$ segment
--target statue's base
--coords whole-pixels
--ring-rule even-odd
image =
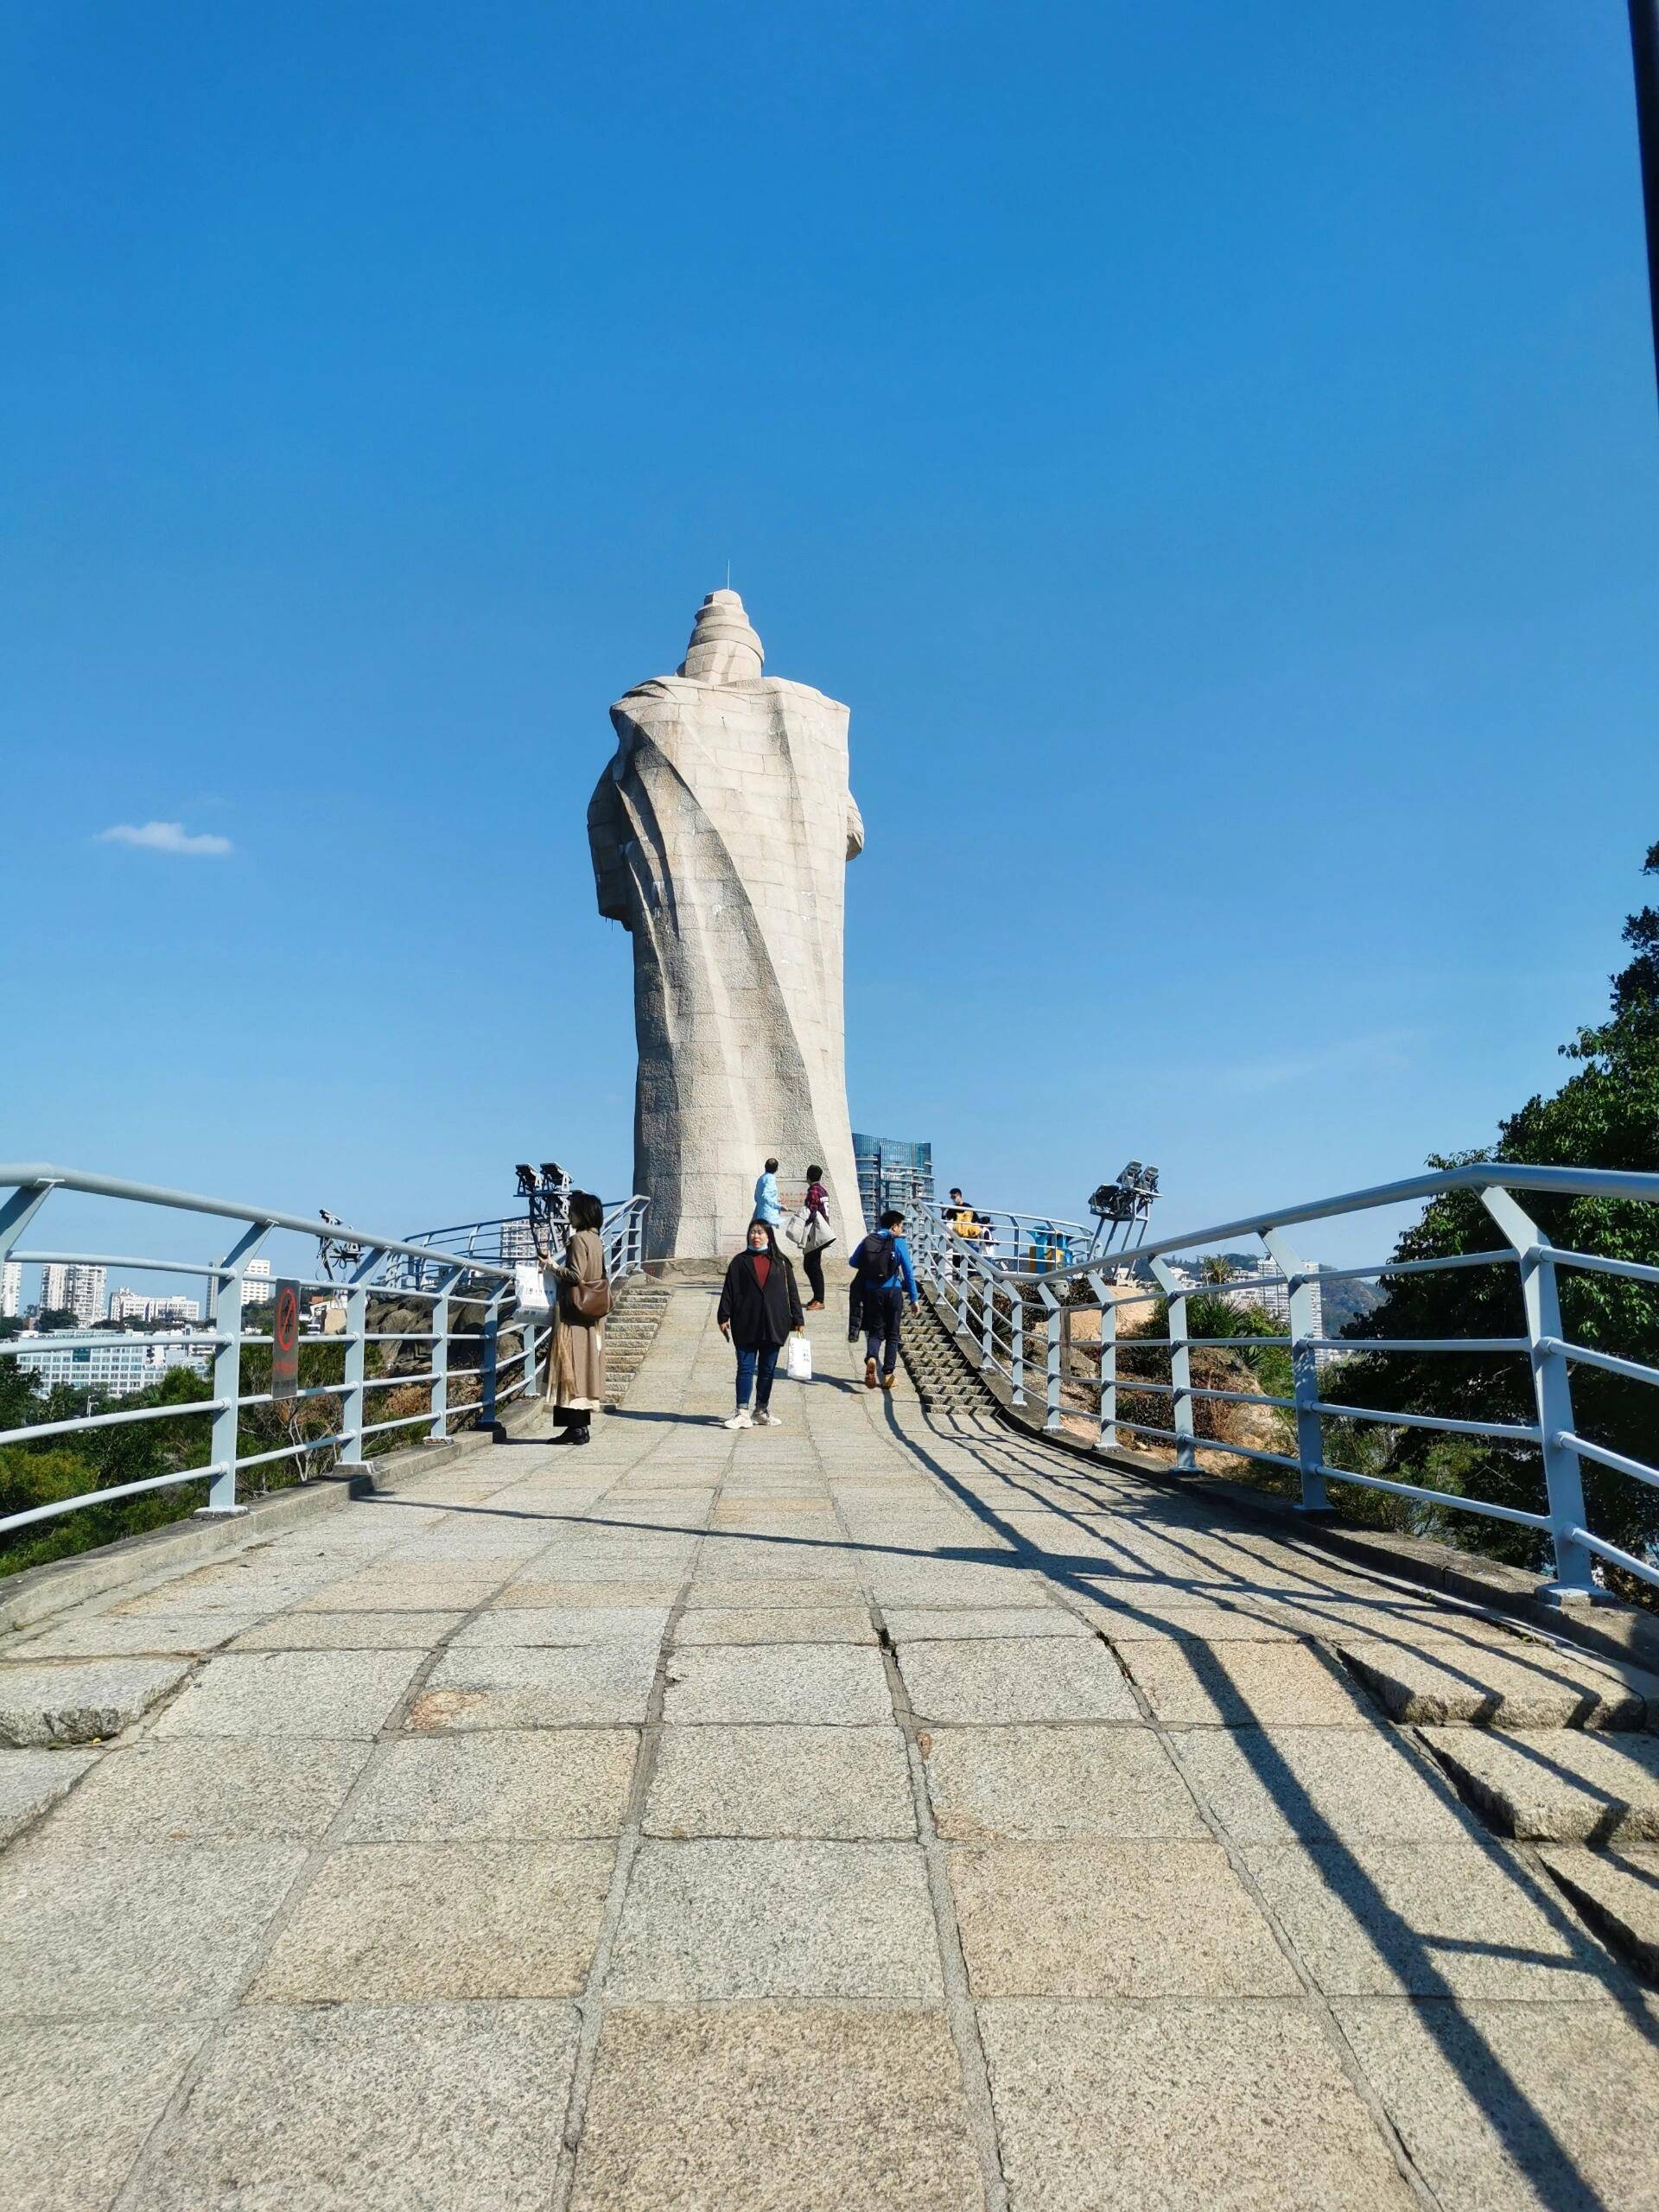
[[[723,1282],[728,1261],[726,1257],[676,1256],[671,1258],[645,1261],[645,1271],[650,1277],[667,1283]]]

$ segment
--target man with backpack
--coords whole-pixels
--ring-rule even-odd
[[[910,1252],[904,1234],[904,1215],[894,1209],[882,1213],[879,1229],[868,1234],[849,1258],[854,1272],[853,1291],[861,1306],[867,1341],[865,1388],[891,1390],[899,1354],[903,1300],[906,1298],[914,1312],[918,1295]]]

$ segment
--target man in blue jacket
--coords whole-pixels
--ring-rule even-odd
[[[879,1230],[868,1234],[850,1257],[867,1336],[865,1387],[891,1391],[899,1353],[903,1301],[907,1299],[913,1312],[917,1302],[917,1288],[901,1212],[893,1209],[881,1214]]]

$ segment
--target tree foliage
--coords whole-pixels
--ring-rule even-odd
[[[1622,936],[1635,957],[1612,979],[1609,1018],[1560,1048],[1577,1070],[1552,1096],[1535,1096],[1503,1123],[1491,1150],[1430,1160],[1435,1168],[1481,1160],[1659,1173],[1659,912],[1650,904],[1628,918]],[[1370,1408],[1522,1424],[1536,1420],[1529,1363],[1522,1355],[1385,1353],[1387,1339],[1525,1335],[1517,1268],[1500,1264],[1382,1279],[1385,1303],[1344,1333],[1376,1344],[1325,1377],[1325,1395]],[[1542,1461],[1534,1447],[1407,1429],[1360,1433],[1357,1423],[1327,1446],[1332,1461],[1494,1503],[1542,1510]],[[1558,1270],[1566,1340],[1659,1366],[1659,1287],[1564,1267]],[[1566,1249],[1659,1266],[1659,1208],[1633,1201],[1523,1194],[1525,1207],[1553,1243]],[[1580,1364],[1572,1370],[1575,1425],[1589,1439],[1650,1464],[1659,1458],[1659,1389]],[[1455,1191],[1435,1198],[1395,1246],[1398,1262],[1510,1249],[1477,1193]],[[1584,1462],[1586,1497],[1592,1529],[1640,1557],[1659,1545],[1659,1494],[1637,1481]],[[1547,1564],[1547,1546],[1529,1531],[1456,1516],[1457,1540],[1534,1567]],[[1659,876],[1659,843],[1647,853],[1644,874]]]

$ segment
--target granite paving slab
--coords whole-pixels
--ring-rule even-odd
[[[916,1822],[903,1738],[894,1726],[709,1726],[664,1728],[643,1818],[645,1834],[667,1837],[874,1839],[914,1837]]]
[[[574,1648],[480,1647],[442,1652],[421,1694],[410,1707],[407,1725],[412,1730],[518,1729],[644,1722],[656,1671],[658,1650],[653,1643],[633,1641]]]
[[[956,2049],[944,2018],[936,2011],[899,2009],[869,2012],[823,2005],[737,2005],[607,2009],[571,2198],[577,2212],[728,2212],[736,2206],[816,2212],[974,2212],[982,2204],[980,2171],[967,2120]]]
[[[632,1729],[574,1729],[409,1738],[384,1745],[351,1807],[346,1833],[353,1840],[471,1842],[499,1838],[537,1840],[615,1837],[620,1831],[639,1738]]]
[[[1141,1720],[1140,1710],[1119,1665],[1097,1638],[989,1638],[976,1643],[924,1640],[899,1646],[899,1665],[917,1719],[930,1723],[1008,1723],[1073,1720]]]
[[[264,1616],[228,1612],[181,1616],[152,1613],[134,1618],[112,1612],[73,1614],[42,1631],[4,1642],[0,1656],[33,1661],[63,1657],[199,1656],[224,1644]]]
[[[938,1832],[949,1840],[1055,1840],[1070,1837],[1127,1838],[1205,1838],[1210,1834],[1180,1775],[1151,1730],[1109,1726],[1018,1725],[1001,1727],[947,1727],[922,1738],[927,1786]]]
[[[230,1651],[404,1649],[424,1652],[452,1634],[467,1616],[454,1610],[426,1612],[410,1611],[318,1612],[289,1611],[278,1614],[236,1636],[229,1646]]]
[[[1568,1730],[1511,1732],[1465,1727],[1426,1728],[1423,1739],[1470,1802],[1497,1832],[1529,1840],[1592,1843],[1659,1841],[1659,1739],[1643,1733]]]
[[[865,1649],[805,1643],[761,1647],[709,1646],[676,1649],[669,1663],[664,1718],[671,1724],[766,1722],[857,1726],[891,1722],[891,1696],[880,1653]]]
[[[1341,2026],[1427,2184],[1452,2212],[1630,2212],[1659,2202],[1659,2068],[1655,2062],[1656,2026],[1651,2009],[1605,2005],[1341,2001],[1334,2007]]]
[[[556,1648],[620,1642],[646,1642],[654,1649],[660,1643],[670,1618],[670,1607],[600,1606],[545,1608],[491,1608],[479,1613],[454,1636],[451,1648],[457,1650],[494,1645]]]
[[[489,1600],[490,1610],[651,1609],[671,1607],[680,1587],[678,1579],[658,1578],[598,1583],[531,1576],[511,1581]]]
[[[179,1659],[124,1658],[104,1660],[16,1661],[0,1663],[0,1745],[26,1748],[95,1741],[118,1736],[185,1680],[190,1663]]]
[[[873,1999],[938,2002],[942,1993],[938,1942],[920,1850],[899,1842],[645,1840],[634,1864],[607,1980],[607,1993],[618,1999],[679,2000],[768,1997]]]
[[[1241,1842],[1373,1839],[1400,1841],[1455,1840],[1478,1833],[1478,1824],[1446,1781],[1399,1732],[1370,1724],[1354,1727],[1193,1728],[1172,1732],[1172,1742],[1183,1770],[1231,1837]]]
[[[111,2203],[207,2030],[205,2024],[148,2020],[113,2024],[51,2022],[0,2023],[0,2146],[3,2147],[5,2200],[9,2212],[99,2212]]]
[[[1027,1605],[996,1608],[938,1608],[900,1607],[885,1611],[884,1618],[889,1637],[897,1644],[922,1641],[980,1641],[988,1639],[1088,1636],[1090,1630],[1080,1619],[1057,1605],[1039,1606]]]
[[[372,1737],[385,1726],[413,1679],[418,1662],[413,1652],[373,1650],[224,1654],[207,1661],[182,1693],[152,1726],[156,1736],[210,1738],[271,1736],[319,1737]]]
[[[1205,1725],[1232,1727],[1322,1725],[1348,1726],[1376,1720],[1376,1707],[1344,1675],[1334,1660],[1304,1644],[1246,1642],[1216,1644],[1167,1640],[1126,1643],[1122,1660],[1160,1721],[1171,1727]]]
[[[134,1842],[257,1841],[322,1836],[371,1756],[366,1740],[277,1738],[232,1738],[205,1751],[196,1741],[151,1739],[110,1751],[69,1801],[53,1814],[46,1835],[53,1846],[90,1851]]]
[[[976,1999],[1008,1996],[1174,1998],[1292,1994],[1300,1987],[1269,1926],[1217,1842],[1160,1840],[957,1846],[950,1852],[950,1873],[971,1990]]]
[[[0,1861],[0,1923],[8,1932],[0,1949],[0,2015],[89,2019],[163,2018],[227,2004],[241,1983],[307,1854],[295,1843],[130,1845],[93,1853],[47,1847],[39,1832],[12,1846]]]
[[[1583,1929],[1546,1880],[1497,1843],[1470,1842],[1427,1844],[1366,1843],[1244,1847],[1255,1880],[1323,1990],[1332,1996],[1434,1996],[1555,2001],[1605,1999],[1625,1985],[1618,1966]]]
[[[413,1567],[376,1564],[328,1585],[308,1599],[300,1610],[327,1612],[409,1611],[468,1611],[481,1604],[508,1580],[509,1562],[486,1567]]]
[[[860,1601],[859,1587],[854,1580],[817,1577],[732,1577],[720,1573],[698,1575],[687,1586],[685,1606],[687,1612],[702,1609],[795,1608],[815,1609],[857,1605]]]
[[[608,1842],[524,1843],[496,1840],[486,1844],[352,1844],[332,1853],[288,1918],[250,1993],[251,2001],[269,2003],[424,2002],[435,1999],[545,1998],[578,1994],[587,1980],[615,1853]]]
[[[96,1751],[48,1750],[0,1750],[0,1846],[6,1842],[69,1791],[102,1755]]]
[[[1414,2212],[1418,2202],[1317,2020],[1299,1999],[1163,2003],[994,2001],[977,2008],[1012,2212],[1103,2212],[1106,2207],[1160,2212]]]
[[[566,2003],[430,2003],[416,2005],[258,2006],[238,2013],[225,2025],[184,2104],[148,2152],[136,2195],[149,2212],[543,2212],[556,2170],[580,2031],[575,2007]]]
[[[682,1614],[675,1636],[676,1648],[691,1645],[759,1645],[781,1643],[832,1643],[874,1645],[878,1640],[867,1608],[857,1605],[804,1608],[798,1606],[705,1608]]]

